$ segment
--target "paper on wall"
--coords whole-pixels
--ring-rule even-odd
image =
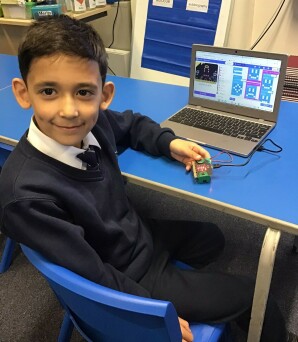
[[[169,8],[173,8],[173,0],[153,0],[153,1],[152,5],[155,6],[165,7]]]
[[[187,0],[186,10],[192,11],[203,12],[207,13],[208,12],[209,4],[209,0]]]

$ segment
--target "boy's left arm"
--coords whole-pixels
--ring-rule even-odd
[[[199,160],[203,158],[210,158],[210,156],[209,152],[199,145],[195,143],[190,141],[177,138],[171,141],[169,147],[171,156],[178,161],[184,163],[187,171],[191,171],[191,165],[192,161],[197,160]]]
[[[174,132],[168,128],[161,128],[159,124],[158,124],[148,117],[133,112],[129,110],[122,113],[115,112],[110,110],[107,110],[102,113],[101,124],[102,128],[105,123],[105,118],[108,120],[113,132],[116,144],[124,149],[128,147],[141,151],[145,151],[153,155],[163,155],[177,160],[185,164],[187,170],[191,170],[191,161],[210,157],[209,153],[203,148],[196,143],[181,139],[175,136]]]

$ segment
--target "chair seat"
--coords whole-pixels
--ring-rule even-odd
[[[166,341],[181,342],[181,333],[176,310],[171,302],[141,297],[117,291],[92,282],[69,270],[54,264],[35,251],[21,244],[22,250],[29,260],[46,278],[66,312],[58,340],[60,342],[69,342],[74,325],[86,340],[95,342],[100,341],[114,342],[124,341],[161,342]],[[211,325],[199,323],[195,323],[190,325],[194,336],[194,342],[229,342],[226,338],[226,324],[219,324]]]

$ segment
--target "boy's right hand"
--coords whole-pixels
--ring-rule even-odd
[[[192,342],[193,340],[193,336],[189,326],[189,323],[181,318],[179,316],[178,318],[182,335],[182,342]]]

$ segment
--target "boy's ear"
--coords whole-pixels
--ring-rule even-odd
[[[31,106],[31,101],[30,101],[28,92],[27,87],[23,79],[18,78],[14,78],[12,81],[12,89],[15,97],[19,105],[24,109],[29,109]]]
[[[112,101],[114,96],[115,87],[113,83],[111,82],[106,82],[104,85],[102,92],[102,100],[100,105],[100,109],[103,110],[107,109]]]

